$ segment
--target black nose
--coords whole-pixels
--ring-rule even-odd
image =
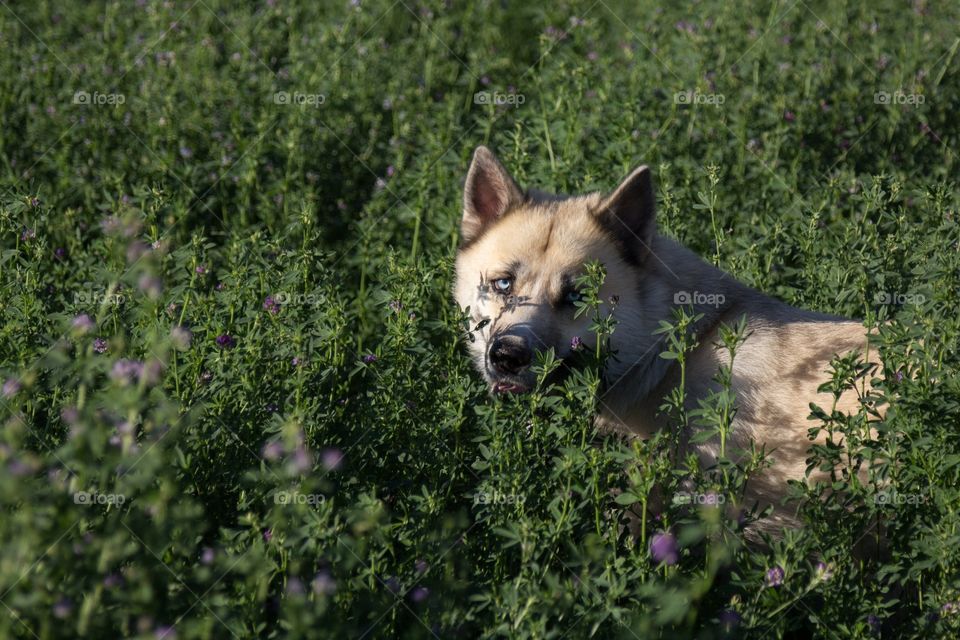
[[[504,374],[518,374],[529,365],[532,359],[532,353],[525,340],[515,337],[495,338],[489,352],[490,362],[497,371]]]

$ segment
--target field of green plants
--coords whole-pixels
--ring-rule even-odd
[[[953,638],[960,632],[960,79],[960,4],[949,0],[679,2],[598,0],[529,3],[510,0],[233,0],[0,0],[0,621],[2,638],[777,638]],[[791,486],[805,524],[761,545],[745,543],[743,527],[764,514],[663,500],[693,483],[705,495],[737,495],[750,473],[730,463],[722,475],[674,453],[672,433],[634,442],[595,431],[592,418],[603,379],[600,361],[557,388],[493,399],[465,355],[472,328],[450,295],[465,172],[476,145],[492,146],[521,184],[567,193],[611,189],[634,165],[649,164],[655,174],[660,228],[740,280],[796,306],[858,318],[874,328],[885,365],[874,381],[883,414],[811,408],[811,437],[825,428],[844,444],[810,451],[810,468],[841,461],[870,474],[837,475],[831,485]],[[853,385],[857,362],[835,362],[831,390]],[[672,358],[684,357],[678,316]],[[704,411],[703,431],[723,428]]]

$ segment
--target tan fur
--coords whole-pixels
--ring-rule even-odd
[[[756,474],[747,485],[746,504],[775,505],[774,514],[762,524],[770,531],[797,523],[790,507],[780,506],[789,479],[804,480],[809,442],[808,430],[817,423],[808,420],[811,401],[830,412],[833,397],[816,389],[827,380],[830,358],[855,350],[867,354],[866,330],[859,322],[790,307],[734,280],[671,239],[645,229],[636,219],[625,223],[624,236],[644,252],[641,265],[630,263],[597,219],[638,172],[633,173],[613,195],[553,196],[531,192],[523,195],[487,149],[478,149],[467,185],[464,218],[465,239],[471,242],[457,255],[455,296],[462,308],[469,308],[474,324],[489,320],[469,347],[477,365],[491,385],[504,378],[491,368],[486,351],[492,336],[512,334],[529,338],[539,350],[553,347],[559,357],[570,355],[570,339],[578,335],[591,347],[587,318],[574,319],[573,309],[556,303],[563,274],[581,274],[584,262],[597,259],[608,271],[601,293],[604,300],[618,296],[615,316],[619,323],[611,341],[617,357],[606,372],[610,383],[601,401],[600,425],[607,429],[646,437],[671,424],[657,411],[667,393],[680,382],[676,364],[658,357],[664,346],[653,333],[661,320],[669,320],[679,291],[722,296],[723,304],[692,304],[696,312],[705,314],[695,330],[699,346],[690,353],[685,377],[689,410],[717,384],[712,380],[729,355],[716,347],[717,326],[746,317],[748,337],[734,359],[733,384],[738,406],[729,447],[748,449],[751,441],[766,448],[773,466]],[[517,268],[511,300],[494,294],[484,285],[506,273],[512,266]],[[713,463],[717,442],[692,447],[707,466]],[[847,393],[836,408],[854,414],[859,408],[855,393]],[[499,190],[492,200],[470,199],[492,183]],[[511,378],[532,386],[532,375],[528,372]],[[474,210],[477,201],[483,211]]]

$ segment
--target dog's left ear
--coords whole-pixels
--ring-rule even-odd
[[[523,193],[507,170],[503,166],[489,148],[480,145],[475,151],[466,179],[464,191],[463,214],[461,225],[461,234],[463,241],[468,243],[478,237],[488,225],[500,218],[511,208],[523,200]]]
[[[633,170],[610,195],[605,198],[597,211],[600,221],[616,235],[624,240],[627,246],[638,244],[636,256],[641,257],[648,252],[655,230],[655,197],[650,169],[644,165]]]

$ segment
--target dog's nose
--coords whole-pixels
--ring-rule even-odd
[[[518,374],[529,365],[532,359],[532,353],[525,340],[521,338],[508,337],[506,338],[496,338],[491,345],[489,355],[491,364],[499,372],[505,374]]]

